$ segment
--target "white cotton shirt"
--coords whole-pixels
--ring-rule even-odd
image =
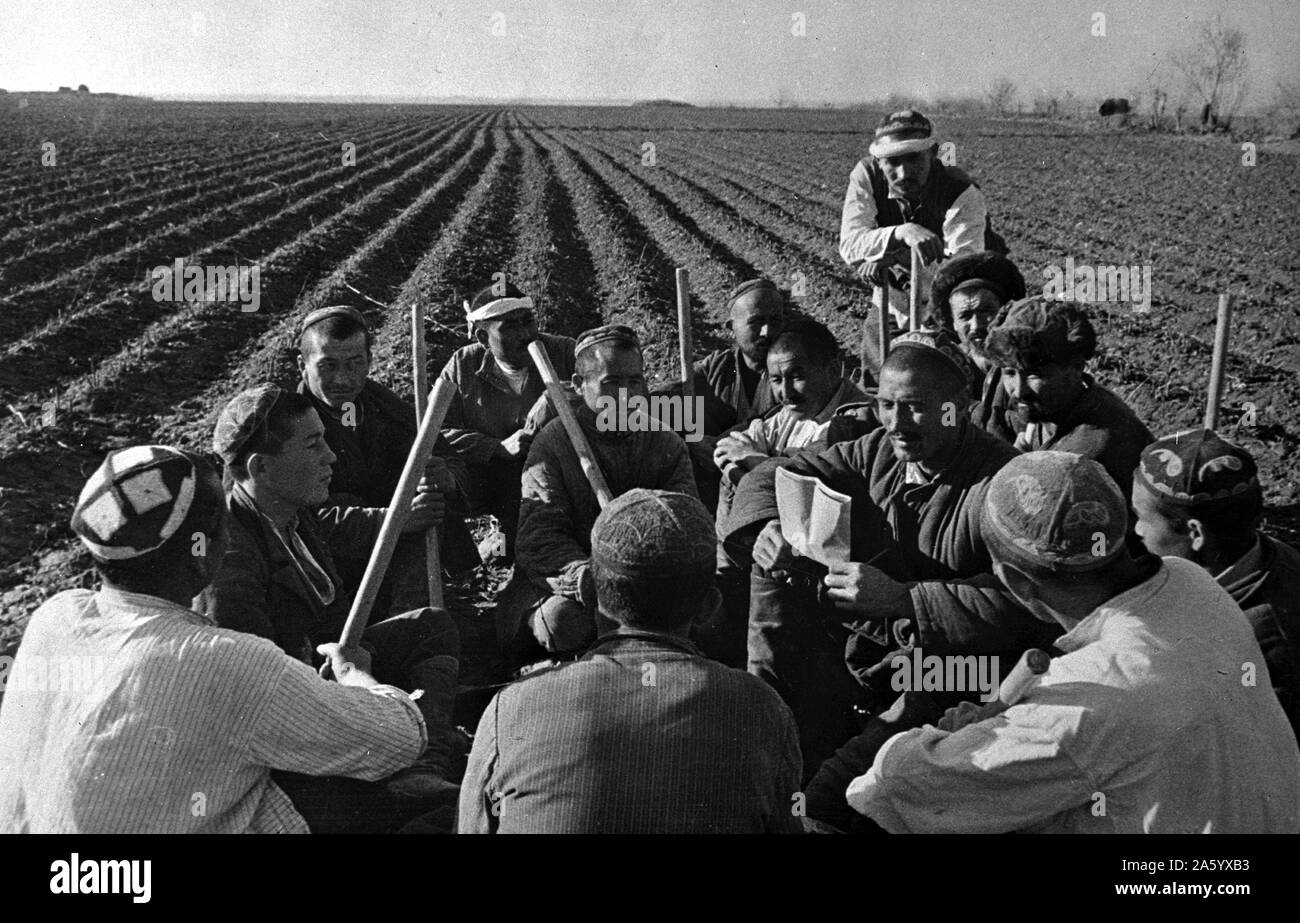
[[[1167,557],[1156,575],[1095,610],[1056,643],[1063,652],[1024,700],[997,716],[948,733],[929,725],[894,736],[880,749],[870,770],[852,782],[846,794],[850,806],[892,832],[939,832],[1300,833],[1300,748],[1271,686],[1264,657],[1241,610],[1206,571],[1191,562]]]
[[[206,617],[160,598],[106,589],[61,592],[41,606],[30,621],[7,679],[0,709],[0,833],[71,833],[308,832],[307,824],[269,774],[272,769],[377,780],[411,764],[427,744],[424,721],[410,696],[391,686],[349,687],[326,681],[266,639],[213,626]]]

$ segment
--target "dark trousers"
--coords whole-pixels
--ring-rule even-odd
[[[424,608],[389,618],[366,628],[360,644],[372,654],[372,674],[377,681],[404,689],[424,688],[424,695],[415,701],[426,721],[431,748],[446,747],[451,709],[454,702],[459,637],[454,621],[444,609]],[[437,802],[389,792],[383,780],[373,782],[343,777],[326,777],[275,771],[272,779],[285,791],[313,833],[390,833],[439,806]]]
[[[858,732],[863,711],[876,705],[845,666],[845,646],[852,633],[842,624],[835,608],[818,601],[819,576],[800,574],[790,581],[776,581],[755,565],[750,582],[750,605],[748,643],[748,671],[771,685],[791,709],[797,726],[804,765],[803,780],[808,780],[834,751]]]

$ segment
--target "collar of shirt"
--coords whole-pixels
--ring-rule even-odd
[[[516,394],[510,383],[508,376],[504,369],[499,365],[490,349],[484,347],[483,356],[478,367],[475,372],[476,376],[496,388],[511,394]],[[521,370],[525,373],[525,383],[534,371],[530,365]]]
[[[1104,632],[1107,622],[1113,618],[1136,614],[1142,610],[1144,601],[1159,592],[1166,584],[1170,577],[1169,569],[1156,558],[1159,565],[1153,574],[1147,579],[1102,604],[1054,642],[1056,648],[1064,653],[1071,653],[1099,640]],[[1148,561],[1152,558],[1144,556],[1143,561]]]
[[[206,615],[189,608],[159,597],[127,591],[103,584],[96,594],[96,604],[99,611],[106,614],[119,613],[128,613],[178,617],[195,624],[215,625],[215,621]]]
[[[589,654],[604,648],[629,646],[666,648],[678,650],[696,656],[703,656],[699,648],[687,639],[665,633],[626,628],[619,628],[600,635],[588,650]]]
[[[311,399],[317,410],[323,417],[327,417],[332,421],[341,425],[344,411],[333,407],[323,400],[313,392],[302,382],[299,386],[299,393],[304,393]],[[359,431],[363,424],[365,415],[366,393],[363,385],[363,390],[352,403],[352,418],[344,429],[353,432]]]
[[[1224,586],[1228,586],[1245,578],[1257,572],[1261,568],[1263,557],[1263,546],[1257,532],[1252,546],[1241,558],[1216,576],[1217,582]]]

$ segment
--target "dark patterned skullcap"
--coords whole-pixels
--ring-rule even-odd
[[[1083,307],[1076,303],[1036,295],[1004,305],[994,320],[983,349],[1001,365],[1025,369],[1038,368],[1046,364],[1089,360],[1095,355],[1097,340],[1096,333]]]
[[[1128,522],[1127,501],[1100,463],[1069,452],[1039,451],[1016,456],[994,475],[986,493],[982,533],[995,559],[1063,572],[1080,572],[1098,569],[1119,554],[1124,544]]]
[[[935,275],[931,287],[931,302],[946,319],[949,326],[953,323],[949,299],[954,292],[980,288],[988,289],[1003,303],[1024,298],[1026,294],[1025,281],[1019,269],[1004,255],[990,250],[956,256],[942,263]]]
[[[369,326],[360,311],[353,307],[345,305],[335,305],[318,308],[306,315],[299,324],[298,331],[299,338],[305,333],[307,329],[325,320],[336,317],[345,317],[357,324],[369,339]]]
[[[592,561],[604,571],[630,577],[683,575],[712,570],[716,562],[716,524],[699,499],[682,493],[636,488],[617,497],[602,510],[592,529]]]
[[[96,561],[119,562],[141,556],[159,548],[177,533],[194,503],[199,476],[195,463],[178,450],[166,446],[148,445],[112,451],[84,485],[73,511],[71,527]]]
[[[585,331],[578,337],[574,351],[574,357],[596,346],[611,343],[641,350],[641,346],[638,336],[632,328],[625,325],[606,325]]]
[[[1201,509],[1226,502],[1263,497],[1255,461],[1249,453],[1207,429],[1192,429],[1159,439],[1143,449],[1135,476],[1158,500],[1184,509],[1191,508]]]
[[[275,385],[265,384],[241,391],[223,409],[214,430],[213,441],[213,450],[228,467],[239,459],[245,446],[264,424],[278,400],[288,393]]]
[[[981,374],[961,348],[955,335],[946,328],[923,327],[915,330],[905,332],[892,339],[889,344],[890,352],[900,349],[918,349],[927,351],[942,358],[956,371],[972,390],[976,394],[976,385],[981,379]]]

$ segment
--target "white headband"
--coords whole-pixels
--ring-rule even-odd
[[[475,323],[505,315],[523,309],[531,310],[535,306],[531,297],[516,298],[512,297],[502,297],[489,302],[475,310],[471,310],[469,301],[465,301],[464,306],[469,330],[472,336]]]

